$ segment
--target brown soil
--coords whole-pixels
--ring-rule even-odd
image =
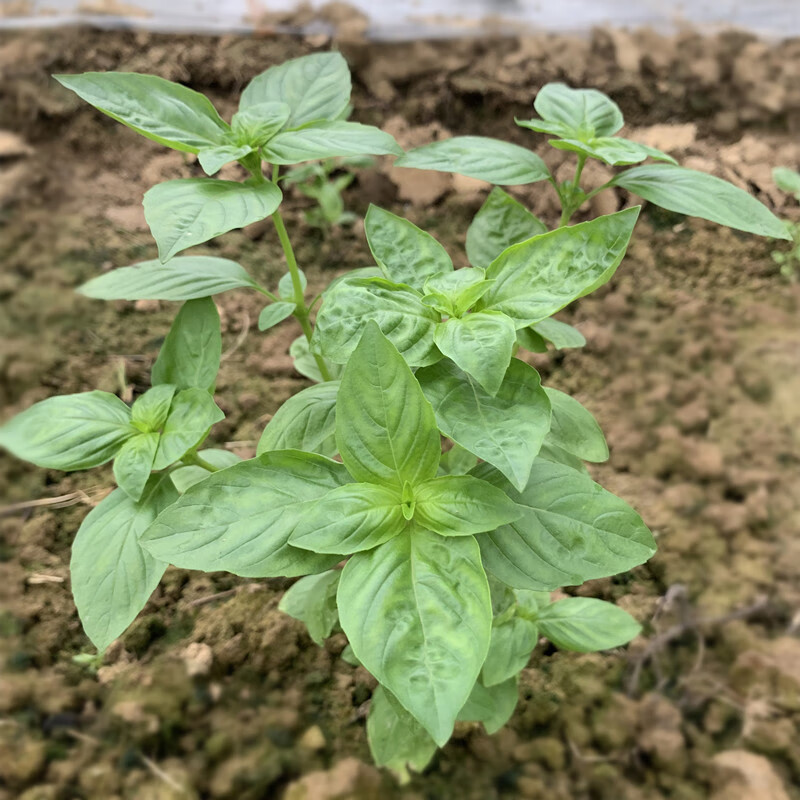
[[[34,508],[0,517],[0,800],[81,800],[465,798],[786,800],[800,794],[800,585],[800,339],[798,286],[781,279],[770,257],[771,242],[650,209],[614,282],[564,313],[588,338],[586,350],[535,357],[545,381],[574,394],[595,412],[607,433],[613,455],[596,476],[639,509],[660,540],[658,556],[632,573],[586,584],[575,591],[616,601],[645,623],[645,633],[625,652],[588,656],[539,650],[523,676],[521,700],[509,727],[493,737],[464,725],[423,776],[402,788],[370,766],[363,725],[373,681],[340,660],[341,634],[319,649],[276,605],[288,581],[248,581],[171,569],[140,618],[112,649],[97,677],[70,659],[88,647],[71,601],[67,568],[71,538],[87,508],[111,482],[110,469],[66,476],[0,457],[0,494],[5,504],[79,493],[77,506]],[[270,64],[331,44],[326,40],[261,37],[212,39],[73,30],[0,37],[0,118],[9,135],[0,135],[0,396],[4,417],[48,395],[101,388],[126,394],[145,390],[150,365],[175,310],[167,303],[93,303],[70,289],[94,274],[155,255],[139,204],[145,188],[164,178],[198,174],[198,167],[102,117],[53,84],[49,73],[98,69],[151,71],[207,91],[226,112],[247,80]],[[406,146],[451,133],[487,133],[534,145],[556,166],[561,156],[513,125],[541,84],[554,78],[606,90],[620,103],[637,135],[694,165],[732,179],[791,216],[769,178],[770,165],[800,162],[800,40],[770,47],[738,32],[707,40],[690,33],[674,38],[601,31],[584,40],[555,37],[374,46],[350,36],[341,45],[355,72],[355,118],[387,126]],[[228,353],[219,380],[219,403],[229,415],[213,434],[247,456],[270,414],[305,382],[292,369],[285,349],[297,333],[290,324],[266,336],[254,330],[260,302],[250,294],[219,296]],[[463,264],[464,232],[485,188],[478,182],[382,168],[360,176],[346,200],[359,213],[372,201],[405,213],[439,237]],[[323,237],[302,223],[302,198],[291,197],[289,221],[312,285],[320,287],[340,270],[370,263],[359,227]],[[273,231],[257,225],[207,246],[274,282],[284,269]],[[551,223],[556,209],[540,184],[515,192]],[[627,200],[608,194],[592,211],[612,211]]]

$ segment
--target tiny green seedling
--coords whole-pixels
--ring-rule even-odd
[[[401,154],[392,137],[376,128],[342,120],[350,99],[350,71],[340,54],[320,53],[272,67],[249,83],[229,124],[203,95],[148,75],[115,73],[60,76],[59,81],[103,112],[158,143],[196,155],[210,177],[231,160],[240,162],[251,176],[242,182],[203,178],[167,181],[148,190],[143,205],[161,257],[94,278],[78,290],[99,299],[155,299],[183,303],[152,368],[151,387],[130,405],[101,390],[50,398],[24,411],[0,429],[0,443],[14,454],[48,469],[81,470],[112,462],[117,488],[86,516],[73,543],[72,591],[85,632],[101,653],[140,613],[168,566],[256,577],[300,577],[282,598],[280,608],[304,622],[317,644],[340,628],[350,641],[342,657],[369,670],[377,679],[366,730],[375,761],[407,779],[409,769],[422,770],[461,720],[481,722],[490,734],[504,725],[516,707],[518,678],[542,635],[557,647],[582,652],[617,648],[641,630],[629,613],[591,597],[550,600],[551,591],[629,570],[653,556],[656,542],[636,511],[590,479],[583,462],[604,462],[610,453],[597,422],[579,402],[542,382],[518,351],[582,346],[582,334],[552,315],[610,280],[623,258],[639,214],[638,206],[570,226],[571,215],[590,197],[579,185],[586,158],[627,166],[653,157],[663,163],[629,168],[609,181],[667,208],[776,238],[788,238],[783,224],[753,198],[724,181],[677,166],[663,153],[615,136],[623,124],[619,108],[601,92],[544,86],[534,104],[541,118],[519,124],[554,136],[553,146],[577,153],[575,179],[559,185],[540,158],[523,147],[484,137],[458,137],[412,151],[395,162],[402,166],[459,172],[502,185],[549,180],[562,202],[561,225],[552,231],[502,190],[494,188],[467,232],[469,267],[458,270],[440,242],[405,219],[372,205],[364,223],[375,265],[339,277],[324,291],[313,327],[306,285],[281,216],[280,168],[311,160],[324,163],[306,174],[325,177],[329,159]],[[255,459],[244,460],[204,442],[224,415],[213,399],[221,351],[220,319],[211,296],[233,289],[255,290],[270,301],[258,322],[263,331],[293,315],[304,334],[290,348],[297,370],[314,382],[284,403],[263,431]],[[275,288],[264,287],[233,260],[179,252],[267,216],[272,218],[290,270]]]
[[[356,176],[352,170],[366,168],[374,165],[374,161],[370,156],[329,159],[296,167],[288,171],[281,180],[283,185],[295,185],[300,192],[316,202],[316,206],[305,211],[306,222],[311,226],[326,230],[333,227],[351,225],[358,218],[354,212],[346,211],[342,193],[352,183]]]
[[[791,281],[797,280],[797,276],[800,271],[800,223],[787,221],[785,225],[792,243],[790,248],[784,251],[776,250],[771,253],[773,259],[779,266],[781,275]],[[793,195],[798,202],[800,202],[800,173],[786,167],[775,167],[772,172],[774,181],[777,187],[784,191]]]

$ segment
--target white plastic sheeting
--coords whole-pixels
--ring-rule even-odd
[[[664,31],[688,23],[701,28],[739,27],[766,37],[780,38],[800,35],[800,0],[592,0],[377,0],[350,0],[350,4],[364,12],[370,19],[368,35],[374,38],[389,39],[476,34],[486,29],[517,32],[521,29],[580,32],[599,25],[625,27],[651,26]],[[81,22],[110,27],[133,27],[169,31],[251,31],[261,14],[292,10],[300,4],[294,0],[79,0],[0,0],[0,28],[20,28]],[[326,0],[311,0],[311,6],[323,6]]]

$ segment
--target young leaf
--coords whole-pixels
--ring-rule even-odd
[[[348,65],[340,53],[331,52],[313,54],[290,60],[268,69],[254,78],[245,89],[240,100],[240,109],[248,109],[266,102],[284,103],[290,107],[290,115],[285,124],[285,128],[296,128],[314,121],[338,119],[348,106],[351,90],[351,80]]]
[[[258,327],[260,331],[268,330],[286,319],[294,313],[296,306],[295,302],[274,302],[264,308],[261,312],[258,319]]]
[[[539,156],[526,148],[497,139],[475,136],[460,136],[436,142],[414,149],[397,159],[394,166],[445,172],[453,172],[500,185],[515,185],[532,183],[550,178],[550,174],[545,164]]]
[[[778,188],[786,192],[792,193],[796,198],[800,199],[800,173],[786,167],[775,167],[772,171],[773,180]]]
[[[438,745],[444,745],[452,733],[456,717],[468,698],[486,655],[491,631],[491,604],[488,585],[475,540],[470,537],[444,538],[426,531],[418,530],[411,535],[401,535],[370,551],[355,554],[344,567],[337,598],[341,624],[359,660],[422,725]]]
[[[343,280],[326,294],[317,317],[312,346],[327,358],[336,363],[347,363],[358,342],[365,325],[374,320],[410,366],[422,366],[434,363],[442,357],[434,343],[434,330],[442,315],[422,302],[419,293],[401,284],[395,284],[380,278]]]
[[[392,136],[376,127],[348,121],[317,122],[296,130],[288,130],[278,134],[270,140],[262,149],[263,158],[273,164],[284,165],[334,157],[366,154],[381,155],[399,155],[404,153]]]
[[[210,475],[203,481],[189,488],[180,500],[143,533],[141,543],[153,556],[182,568],[209,571],[226,571],[247,577],[289,577],[323,571],[335,565],[342,556],[321,556],[290,546],[288,540],[308,501],[315,501],[331,490],[350,480],[343,466],[320,456],[294,451],[267,452],[255,459],[242,462]]]
[[[198,160],[202,168],[207,175],[212,176],[216,174],[223,166],[246,156],[254,150],[250,145],[237,145],[229,144],[201,150],[198,152]]]
[[[617,104],[600,91],[592,89],[574,89],[562,83],[549,83],[540,90],[534,101],[534,108],[543,119],[526,122],[518,121],[518,124],[535,130],[569,138],[585,140],[597,137],[610,137],[619,131],[624,123],[623,116]]]
[[[488,268],[486,277],[495,281],[479,302],[483,307],[501,311],[519,322],[521,327],[543,320],[578,298],[594,290],[611,278],[623,258],[639,213],[639,206],[573,226],[561,228],[515,245],[505,250]]]
[[[589,476],[557,463],[539,459],[534,462],[528,486],[519,494],[494,470],[481,464],[472,473],[503,488],[514,501],[526,508],[522,518],[493,532],[480,535],[478,539],[486,568],[512,588],[548,591],[566,585],[578,585],[587,580],[618,574],[644,562],[654,554],[656,546],[651,534],[637,513],[625,502],[593,482]]]
[[[486,267],[506,248],[532,237],[547,232],[546,226],[520,203],[500,188],[494,187],[472,221],[467,231],[466,240],[466,251],[470,263],[477,267]]]
[[[221,342],[220,319],[215,305],[211,297],[188,301],[184,304],[175,319],[152,368],[151,379],[153,385],[169,384],[181,389],[196,388],[213,391],[221,360]]]
[[[402,533],[408,525],[402,513],[400,494],[395,490],[370,483],[353,483],[336,488],[306,507],[289,540],[291,545],[318,553],[347,554],[371,549]]]
[[[117,269],[93,279],[79,287],[77,291],[87,297],[108,300],[136,300],[141,299],[183,301],[207,297],[231,289],[256,287],[255,283],[240,265],[227,259],[204,256],[184,256],[174,258],[165,264],[155,260],[142,262],[133,266]]]
[[[476,682],[468,699],[458,716],[458,720],[482,722],[488,734],[494,734],[504,726],[511,717],[518,702],[518,691],[516,679],[512,678],[503,683],[487,688],[480,681]]]
[[[173,398],[177,390],[176,385],[162,384],[150,388],[134,402],[131,410],[132,418],[132,423],[144,432],[160,432],[168,416]]]
[[[670,163],[677,164],[674,158],[659,150],[621,137],[599,137],[584,141],[569,138],[552,140],[548,143],[557,149],[572,151],[601,161],[612,166],[627,165],[639,163],[649,158]]]
[[[413,520],[423,527],[443,536],[464,536],[488,531],[518,519],[522,516],[522,511],[503,491],[488,483],[468,475],[436,477],[417,486],[414,490],[415,511]]]
[[[516,338],[515,322],[503,313],[492,311],[484,311],[469,314],[461,318],[451,318],[435,328],[434,341],[441,352],[452,360],[463,370],[474,377],[484,390],[493,396],[498,392],[510,363]]]
[[[489,688],[516,677],[521,670],[525,668],[538,641],[538,629],[536,623],[519,616],[514,616],[506,621],[493,625],[488,655],[482,669],[481,680],[484,686]]]
[[[279,609],[290,616],[305,623],[311,638],[317,645],[323,646],[325,640],[331,633],[338,620],[338,611],[336,603],[336,595],[341,572],[337,570],[330,570],[316,575],[311,575],[301,578],[288,589],[279,602]]]
[[[80,470],[98,466],[112,459],[126,441],[139,433],[138,429],[132,426],[130,409],[116,396],[101,390],[83,393],[50,397],[21,412],[0,428],[0,445],[17,457],[41,467],[66,471]]]
[[[239,143],[250,145],[255,148],[262,146],[283,128],[290,116],[291,110],[286,103],[278,102],[264,102],[240,110],[233,115],[231,123],[234,136]]]
[[[264,219],[278,209],[283,194],[276,185],[270,182],[253,185],[207,178],[191,178],[166,181],[154,186],[144,194],[144,209],[145,217],[158,246],[160,260],[164,263],[177,253],[191,246],[205,242],[224,233]]]
[[[154,470],[164,469],[184,456],[188,451],[202,442],[214,424],[224,419],[225,415],[216,405],[207,390],[198,388],[187,388],[176,394],[162,432],[153,465]]]
[[[426,278],[441,272],[453,271],[453,264],[444,247],[432,236],[406,220],[371,204],[364,221],[366,235],[369,247],[376,262],[388,279],[397,283],[405,284],[421,290]]]
[[[315,357],[311,353],[309,343],[304,334],[293,341],[289,348],[289,354],[294,360],[294,368],[297,372],[313,381],[320,383],[324,381]],[[339,377],[343,369],[342,365],[326,361],[331,377],[335,379]]]
[[[482,297],[491,285],[490,281],[485,280],[485,271],[480,268],[462,268],[454,271],[437,273],[426,280],[423,291],[429,296],[434,295],[437,300],[444,300],[443,306],[447,309],[446,313],[451,316],[461,317]],[[423,302],[428,303],[427,298],[423,298]]]
[[[552,408],[551,425],[547,440],[583,460],[591,462],[602,462],[608,459],[609,453],[605,438],[600,427],[590,412],[571,396],[551,388],[545,388]]]
[[[295,292],[292,274],[287,272],[280,279],[278,285],[278,293],[281,298],[288,301],[295,301]],[[298,269],[299,281],[304,294],[307,288],[307,279],[304,272]]]
[[[140,501],[135,503],[123,490],[116,489],[86,516],[74,540],[70,565],[72,591],[84,630],[98,650],[102,651],[125,630],[144,606],[161,579],[167,565],[157,560],[139,546],[138,537],[161,511],[178,499],[168,475],[155,475],[150,478]]]
[[[611,603],[592,598],[569,597],[548,605],[538,611],[537,620],[542,634],[552,641],[558,648],[582,652],[591,652],[605,650],[621,646],[628,643],[641,632],[641,626],[631,615]]]
[[[339,388],[339,381],[330,381],[306,388],[290,398],[281,406],[267,425],[258,444],[257,451],[258,456],[267,451],[291,449],[317,453],[332,458],[337,452],[335,433],[336,400]]]
[[[412,487],[436,475],[441,451],[439,434],[433,411],[411,370],[391,342],[383,335],[375,321],[366,323],[363,334],[342,375],[337,402],[336,425],[336,442],[345,466],[356,481],[380,484],[400,491],[407,481]]]
[[[77,75],[54,75],[57,81],[99,110],[148,138],[174,149],[191,153],[228,143],[231,129],[219,116],[211,103],[205,96],[186,87],[152,75],[118,72],[91,72]]]
[[[115,479],[119,487],[135,501],[139,501],[151,473],[152,467],[159,441],[159,435],[156,431],[149,433],[141,433],[125,442],[115,457],[113,469]]]
[[[202,467],[194,465],[186,465],[173,470],[169,473],[177,491],[182,494],[190,487],[209,477],[212,473]],[[213,466],[221,470],[238,463],[243,459],[230,451],[215,449],[199,450],[198,455]]]
[[[781,239],[791,239],[782,221],[747,192],[721,179],[705,173],[669,164],[655,164],[631,168],[615,176],[613,183],[665,209],[695,217],[699,217],[725,226],[759,235]]]
[[[534,332],[553,344],[557,350],[568,348],[579,348],[585,346],[586,342],[585,338],[577,329],[570,325],[550,317],[539,322],[531,326]]]
[[[398,776],[401,785],[410,781],[409,768],[419,773],[428,765],[437,748],[436,743],[414,717],[383,687],[379,685],[373,693],[366,725],[367,737],[371,753],[376,766],[386,767]]]
[[[433,366],[418,370],[416,374],[424,393],[433,406],[439,428],[447,436],[480,458],[494,465],[518,488],[525,488],[536,455],[550,427],[550,405],[535,368],[513,358],[497,395],[492,397],[472,379],[452,363],[443,361]]]

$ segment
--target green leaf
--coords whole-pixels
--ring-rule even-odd
[[[258,456],[267,451],[292,449],[318,453],[332,458],[337,452],[335,437],[336,400],[339,389],[339,381],[330,381],[306,388],[290,398],[281,406],[267,425],[258,443],[257,452]]]
[[[476,456],[458,444],[453,443],[452,447],[441,455],[439,469],[440,474],[451,475],[465,475],[477,465],[478,460]]]
[[[150,388],[134,402],[131,411],[133,424],[142,431],[147,433],[160,431],[166,421],[177,387],[169,384],[162,384]]]
[[[446,538],[418,529],[411,535],[399,536],[370,551],[355,554],[344,567],[338,593],[340,621],[358,659],[422,725],[438,745],[444,745],[452,733],[456,717],[468,698],[486,655],[491,631],[491,604],[488,585],[475,539],[468,537]]]
[[[278,286],[278,293],[281,298],[288,301],[295,301],[295,293],[293,279],[291,273],[287,272],[280,278]],[[304,294],[307,288],[307,279],[304,272],[298,269],[299,280]]]
[[[612,166],[628,165],[639,163],[649,158],[674,164],[678,164],[674,158],[659,150],[621,137],[599,137],[591,139],[587,142],[570,138],[552,140],[548,143],[557,149],[576,152],[601,161]]]
[[[158,561],[140,546],[138,538],[159,513],[178,498],[168,475],[155,475],[150,478],[140,501],[135,503],[123,490],[116,489],[86,516],[73,542],[70,566],[72,592],[84,630],[98,650],[102,651],[125,630],[144,606],[159,582],[166,568],[166,563]]]
[[[396,774],[401,784],[407,783],[410,778],[409,768],[420,773],[431,760],[437,748],[436,744],[425,730],[409,712],[383,687],[379,685],[373,693],[366,725],[367,737],[371,753],[376,766],[386,767]]]
[[[631,168],[615,176],[613,183],[667,210],[701,218],[736,229],[778,239],[790,239],[783,222],[757,200],[745,191],[721,179],[705,173],[669,164],[655,164]]]
[[[260,331],[268,330],[286,319],[294,313],[296,306],[295,302],[274,302],[263,309],[260,314],[258,320],[258,327]]]
[[[119,487],[135,501],[140,499],[150,476],[160,437],[159,432],[141,433],[125,442],[115,457],[113,469],[115,479]]]
[[[549,341],[554,345],[557,350],[568,348],[579,348],[585,346],[586,340],[584,336],[574,327],[553,318],[547,318],[531,326],[533,331],[540,336]]]
[[[228,144],[201,150],[198,154],[198,160],[202,168],[207,175],[212,176],[216,174],[222,167],[229,163],[236,161],[254,151],[250,145],[240,145]]]
[[[196,388],[213,391],[221,359],[221,341],[220,318],[212,298],[203,298],[185,302],[178,313],[162,346],[151,372],[152,385],[170,384],[180,389]]]
[[[324,381],[315,358],[311,353],[309,343],[305,335],[301,335],[291,343],[289,350],[289,354],[294,360],[294,369],[300,374],[316,382],[322,382]],[[343,369],[342,365],[333,363],[326,361],[331,377],[335,379],[339,377]]]
[[[641,626],[631,615],[611,603],[592,598],[570,597],[548,605],[538,611],[537,620],[542,634],[552,641],[558,648],[582,652],[591,652],[611,649],[628,643],[641,632]]]
[[[481,680],[485,687],[493,687],[517,676],[521,670],[525,668],[538,641],[538,629],[536,623],[519,616],[514,616],[506,621],[493,625],[488,655],[482,669]]]
[[[570,468],[588,476],[588,471],[584,462],[580,459],[562,448],[557,446],[551,442],[549,438],[546,438],[538,454],[538,458],[558,464],[570,467]]]
[[[278,134],[263,147],[262,152],[264,159],[273,164],[284,165],[319,159],[367,154],[378,155],[399,155],[404,153],[392,136],[376,127],[348,121],[333,121],[316,123],[296,130],[289,130]]]
[[[118,72],[91,72],[78,75],[54,75],[57,81],[99,110],[150,139],[177,150],[192,153],[226,143],[230,135],[230,128],[219,116],[211,103],[205,96],[186,87],[152,75]]]
[[[479,384],[492,396],[497,394],[510,363],[516,338],[515,322],[503,313],[492,311],[484,311],[469,314],[461,318],[452,318],[436,327],[434,341],[441,352],[452,360],[463,370],[474,377]]]
[[[521,328],[516,331],[517,343],[520,347],[534,353],[546,353],[548,350],[546,340],[532,327]]]
[[[239,144],[249,145],[254,148],[261,147],[283,128],[288,121],[291,111],[288,105],[282,102],[264,102],[240,110],[233,115],[231,123],[233,134]]]
[[[549,83],[540,90],[534,101],[534,108],[543,119],[526,122],[516,121],[522,126],[568,138],[576,138],[584,141],[595,137],[610,137],[622,128],[624,121],[622,113],[616,103],[600,91],[592,89],[574,89],[562,83]]]
[[[460,136],[432,143],[410,151],[396,161],[394,166],[446,172],[453,172],[500,185],[513,185],[526,184],[548,179],[550,174],[545,164],[539,156],[526,148],[497,139],[475,136]]]
[[[177,253],[191,246],[205,242],[231,230],[262,220],[277,210],[283,195],[275,184],[268,182],[253,185],[207,178],[193,178],[166,181],[151,188],[144,195],[144,215],[158,246],[160,260],[164,263]]]
[[[493,282],[485,280],[485,271],[480,268],[462,268],[454,271],[437,273],[425,281],[424,290],[428,296],[422,298],[424,302],[451,316],[462,317],[486,292]],[[437,302],[430,304],[429,299],[432,295]]]
[[[488,483],[468,475],[436,477],[417,486],[414,490],[415,511],[413,520],[427,529],[444,536],[463,536],[489,531],[520,518],[523,512],[504,492]]]
[[[173,470],[169,473],[178,492],[182,494],[190,487],[209,477],[212,473],[202,467],[194,465],[186,465]],[[215,449],[205,449],[198,452],[199,456],[220,470],[238,463],[243,459],[230,451]]]
[[[487,688],[480,681],[476,682],[468,699],[458,716],[458,720],[482,722],[488,734],[494,734],[504,726],[512,716],[518,701],[517,679],[513,678],[503,683]]]
[[[786,167],[775,167],[772,171],[772,177],[777,187],[782,190],[793,194],[800,199],[800,173]]]
[[[225,415],[217,406],[207,390],[198,388],[188,388],[176,393],[171,409],[164,426],[153,465],[154,470],[164,469],[180,459],[191,449],[203,441],[214,424],[224,419]]]
[[[609,453],[605,438],[600,427],[590,412],[571,396],[552,388],[545,388],[552,408],[551,428],[547,438],[550,442],[583,460],[593,462],[602,462],[608,459]]]
[[[425,366],[442,358],[434,343],[434,331],[441,318],[439,313],[423,303],[419,294],[409,287],[379,278],[366,279],[352,279],[340,282],[326,294],[317,317],[312,346],[327,358],[336,363],[347,363],[359,340],[361,333],[368,322],[375,321],[410,366]]]
[[[506,248],[532,237],[547,232],[546,226],[520,203],[500,188],[494,187],[470,224],[466,237],[466,250],[469,261],[475,266],[486,267]]]
[[[268,69],[254,78],[245,89],[240,100],[240,109],[248,109],[266,102],[280,102],[289,106],[291,113],[284,127],[295,128],[313,121],[338,119],[348,106],[351,90],[350,72],[347,63],[340,53],[331,52],[313,54],[290,60]]]
[[[636,512],[625,502],[593,482],[589,476],[562,465],[538,458],[534,463],[528,486],[519,494],[496,472],[482,464],[472,473],[504,489],[515,502],[526,507],[524,516],[514,523],[478,537],[485,567],[505,583],[515,588],[548,591],[567,585],[578,585],[587,580],[609,576],[626,571],[646,561],[654,554],[656,547],[652,535]]]
[[[519,328],[543,320],[578,298],[593,291],[610,279],[622,260],[639,213],[639,206],[573,226],[561,228],[507,248],[488,268],[486,277],[495,281],[480,301],[483,307],[501,311],[519,322]]]
[[[142,544],[153,556],[182,568],[209,571],[225,571],[247,577],[289,577],[327,570],[341,560],[341,556],[320,556],[291,546],[288,541],[308,502],[312,503],[349,479],[343,466],[323,457],[297,451],[267,452],[255,459],[239,463],[210,475],[203,481],[189,488],[178,502],[160,517],[141,537]]]
[[[440,440],[433,411],[413,374],[402,357],[373,321],[366,324],[363,334],[343,373],[338,394],[336,418],[336,442],[344,464],[356,481],[374,483],[399,490],[408,482],[412,487],[436,475],[441,451]]]
[[[336,595],[341,572],[337,570],[331,570],[315,575],[302,577],[288,589],[279,602],[279,609],[288,615],[305,623],[311,638],[317,645],[323,646],[325,640],[331,633],[338,620],[338,611],[336,603]]]
[[[289,540],[291,545],[319,553],[338,554],[348,554],[371,549],[400,534],[406,529],[407,523],[402,513],[399,493],[386,487],[368,483],[352,483],[335,489],[306,507]]]
[[[131,425],[131,410],[116,396],[101,390],[82,393],[50,397],[21,412],[0,428],[0,445],[19,458],[45,468],[67,471],[80,470],[98,466],[112,459],[126,441],[141,432]]]
[[[239,288],[255,288],[256,284],[239,264],[227,259],[204,256],[185,256],[173,258],[165,264],[155,260],[142,262],[133,266],[117,269],[93,279],[79,287],[77,291],[87,297],[109,300],[134,300],[143,299],[181,301],[207,297],[227,290]]]
[[[421,289],[427,277],[440,273],[453,270],[453,264],[444,247],[432,236],[408,221],[374,205],[370,205],[364,221],[367,240],[376,263],[390,280]]]
[[[491,396],[466,374],[448,361],[420,370],[416,374],[425,395],[433,406],[439,428],[447,436],[480,458],[494,465],[518,488],[525,487],[536,455],[550,427],[550,405],[535,368],[513,358],[496,397]]]

